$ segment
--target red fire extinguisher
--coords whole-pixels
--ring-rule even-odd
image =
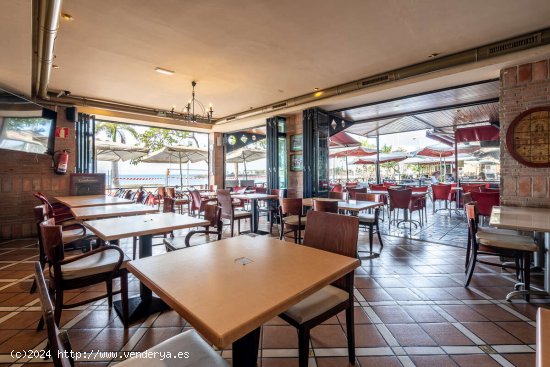
[[[64,150],[61,152],[57,151],[54,157],[54,170],[56,174],[62,175],[66,174],[68,166],[68,163],[70,150]]]

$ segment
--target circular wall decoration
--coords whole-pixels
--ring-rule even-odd
[[[534,167],[550,167],[550,106],[533,108],[526,111],[517,116],[512,122],[509,127],[506,134],[506,145],[511,155],[519,162],[527,166]]]

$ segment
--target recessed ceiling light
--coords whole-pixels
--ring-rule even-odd
[[[319,91],[320,89],[321,88],[317,87],[312,90],[316,91]]]
[[[71,14],[66,13],[62,13],[61,15],[62,19],[69,21],[70,21],[74,20],[73,16],[69,15]]]
[[[165,69],[160,67],[156,67],[155,70],[156,72],[167,75],[173,75],[175,72],[171,70]]]
[[[434,58],[440,54],[438,53],[433,53],[429,55],[428,58]]]
[[[323,95],[323,91],[318,91],[315,93],[314,94],[315,97],[321,97],[319,96]]]
[[[55,64],[53,64],[52,67],[54,69],[58,69],[61,67]]]

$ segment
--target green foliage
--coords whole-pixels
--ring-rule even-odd
[[[16,117],[10,117],[5,119],[7,126],[7,130],[16,131],[20,132],[23,131],[31,131],[36,134],[41,135],[47,135],[50,125],[50,121],[39,117],[35,118],[31,117],[22,117],[24,118]]]
[[[119,137],[121,143],[125,144],[128,134],[138,139],[139,134],[132,126],[125,124],[120,124],[111,122],[103,121],[98,121],[95,126],[95,133],[104,132],[109,139],[114,142],[117,142]]]
[[[368,140],[365,140],[361,142],[361,146],[367,148],[372,149],[376,149],[376,144],[370,143],[369,144]]]

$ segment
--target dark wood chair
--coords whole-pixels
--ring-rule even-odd
[[[497,233],[491,231],[481,232],[478,231],[478,221],[475,203],[472,202],[466,205],[466,213],[467,217],[470,243],[468,245],[467,254],[468,264],[466,270],[465,283],[465,287],[469,286],[477,262],[498,267],[505,268],[510,267],[501,263],[495,263],[484,260],[478,259],[478,255],[505,257],[513,258],[515,262],[516,275],[518,275],[524,289],[529,291],[530,287],[530,261],[531,253],[535,252],[539,249],[531,237],[519,235],[512,235]],[[528,293],[525,300],[529,301]]]
[[[348,342],[348,356],[350,364],[355,364],[354,307],[354,297],[353,293],[354,275],[352,271],[331,285],[327,286],[288,309],[280,317],[298,329],[299,351],[299,366],[304,367],[308,365],[310,330],[316,326],[345,310],[346,318],[346,331]],[[308,228],[304,237],[303,245],[355,258],[357,257],[357,245],[359,221],[357,217],[314,211],[310,211],[307,216]]]
[[[48,217],[53,218],[58,225],[63,223],[65,226],[73,224],[79,224],[75,220],[69,207],[64,204],[60,203],[51,203],[47,197],[41,192],[37,192],[33,194],[46,208]]]
[[[316,211],[326,212],[333,213],[338,213],[338,203],[337,201],[317,200],[313,200],[313,210]]]
[[[279,199],[271,199],[269,200],[265,200],[263,204],[259,208],[259,213],[267,213],[268,219],[270,224],[269,231],[270,235],[272,233],[273,225],[276,223],[280,223],[279,214]],[[272,189],[268,192],[272,195],[276,195],[280,198],[284,198],[286,195],[286,189]],[[264,192],[267,193],[267,191]]]
[[[125,264],[128,259],[120,248],[116,246],[103,246],[89,252],[69,257],[65,257],[63,246],[61,226],[56,226],[52,218],[40,224],[40,234],[49,269],[50,279],[50,289],[55,295],[55,310],[54,314],[57,325],[60,321],[62,309],[77,307],[107,297],[109,307],[112,307],[112,296],[116,293],[121,293],[123,313],[123,323],[127,328],[128,316],[128,289],[127,272]],[[106,294],[69,304],[64,304],[64,291],[81,288],[97,284],[105,282],[107,290]],[[121,292],[112,292],[112,279],[120,276]]]
[[[217,240],[222,240],[222,233],[221,206],[211,204],[206,206],[204,214],[204,218],[211,223],[206,226],[204,230],[190,230],[185,237],[177,237],[169,239],[168,238],[164,239],[164,242],[167,252],[174,251],[191,246],[190,241],[192,236],[196,234],[204,234],[209,237],[212,234],[217,236]],[[209,230],[212,226],[215,230]]]
[[[174,213],[175,211],[175,199],[172,198],[167,196],[164,196],[162,208],[162,213]],[[132,260],[135,260],[137,255],[137,246],[139,239],[136,235],[133,238],[133,249]],[[171,238],[175,238],[174,237],[173,231],[166,233],[152,236],[154,237],[163,236],[161,237],[166,238],[169,233]]]
[[[209,203],[215,203],[216,199],[207,198],[203,198],[198,190],[194,189],[189,191],[190,203],[189,214],[194,216],[197,215],[200,217]]]
[[[356,194],[361,193],[367,193],[367,187],[361,188],[350,187],[346,189],[350,199],[355,200],[356,200]]]
[[[200,367],[204,366],[223,367],[229,367],[219,353],[215,352],[199,335],[196,331],[190,330],[170,338],[148,350],[149,352],[167,355],[177,356],[183,351],[189,353],[189,358],[182,358],[178,359],[177,366],[186,367]],[[49,350],[55,367],[74,367],[73,351],[68,332],[60,330],[54,318],[54,310],[50,296],[48,292],[45,279],[39,263],[35,263],[35,280],[38,284],[39,296],[42,313],[42,317],[45,322],[47,329]],[[154,366],[160,363],[158,358],[145,362],[141,359],[137,358],[130,358],[116,364],[123,367],[140,367],[145,365]]]
[[[218,202],[221,207],[221,220],[225,219],[229,220],[229,224],[231,229],[231,238],[234,234],[234,224],[237,220],[238,229],[237,230],[240,235],[240,224],[241,220],[245,220],[249,219],[252,220],[252,216],[251,212],[245,211],[236,211],[231,197],[230,190],[217,190],[217,198]]]
[[[294,243],[301,243],[301,233],[306,227],[307,220],[303,214],[303,204],[301,198],[279,198],[279,202],[280,230],[279,237],[282,241],[285,235],[292,232],[294,235]],[[285,232],[286,228],[289,230]]]
[[[347,193],[343,192],[334,191],[330,191],[328,195],[328,198],[341,200],[345,200],[346,198]]]
[[[373,241],[374,231],[376,228],[376,232],[380,245],[380,247],[383,248],[383,244],[379,227],[380,208],[374,208],[374,213],[358,213],[359,224],[368,227],[369,235],[369,239],[370,251],[372,254],[373,246]],[[364,201],[377,202],[376,195],[373,194],[357,193],[356,198],[357,201]]]

